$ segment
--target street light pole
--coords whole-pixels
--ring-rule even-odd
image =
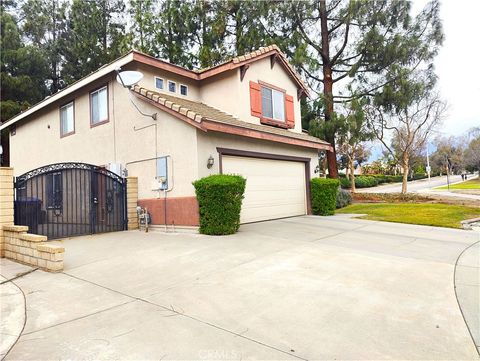
[[[428,142],[427,140],[426,147],[427,163],[426,169],[428,178],[429,185],[430,184],[431,170],[430,164],[429,161],[429,155]]]
[[[450,169],[449,164],[448,156],[449,155],[445,154],[446,163],[447,171],[447,187],[449,192],[450,190],[449,173],[449,167]]]

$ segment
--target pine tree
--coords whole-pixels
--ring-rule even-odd
[[[335,108],[338,104],[350,102],[354,99],[373,95],[396,78],[392,70],[397,66],[410,65],[412,68],[431,63],[443,39],[443,34],[439,17],[439,1],[435,0],[428,4],[418,16],[412,16],[410,1],[377,1],[331,0],[312,0],[298,2],[283,1],[278,4],[278,19],[273,16],[269,26],[277,35],[284,34],[282,46],[293,62],[308,80],[309,84],[322,100],[322,106],[317,108],[323,114],[317,114],[317,118],[322,116],[325,122],[333,121]],[[337,167],[336,152],[328,152],[329,176],[334,177],[338,175]],[[326,138],[335,148],[336,128],[332,127]]]
[[[2,122],[7,120],[31,105],[41,100],[49,93],[49,89],[46,87],[45,82],[49,75],[49,71],[45,53],[40,49],[32,45],[25,45],[21,36],[21,30],[18,26],[18,19],[7,12],[6,4],[2,3],[0,7],[0,44],[1,92],[0,109]]]
[[[62,70],[62,74],[67,84],[86,76],[103,65],[112,61],[127,51],[125,30],[126,24],[124,0],[101,0],[95,1],[73,0],[68,16],[68,25],[66,38],[62,51],[65,60],[65,64]]]
[[[59,0],[25,0],[21,5],[20,10],[22,19],[22,36],[36,47],[41,49],[49,66],[49,76],[44,80],[48,81],[50,93],[55,93],[65,85],[61,78],[61,69],[62,65],[61,50],[64,45],[66,30],[66,13],[67,3]]]

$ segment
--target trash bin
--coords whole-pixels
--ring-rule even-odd
[[[42,202],[39,198],[27,197],[22,199],[16,200],[14,203],[14,219],[16,225],[24,225],[29,227],[29,232],[36,234],[38,233],[38,225],[41,221],[41,212]]]

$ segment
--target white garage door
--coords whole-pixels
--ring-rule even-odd
[[[305,215],[307,211],[306,200],[305,167],[304,163],[300,162],[277,160],[264,159],[224,155],[222,158],[222,170],[223,174],[239,174],[247,178],[245,196],[242,204],[241,219],[241,223],[245,223],[292,216]]]

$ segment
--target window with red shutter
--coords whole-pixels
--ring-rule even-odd
[[[250,94],[251,112],[252,116],[258,117],[262,118],[262,107],[261,90],[261,86],[257,83],[250,81]]]

